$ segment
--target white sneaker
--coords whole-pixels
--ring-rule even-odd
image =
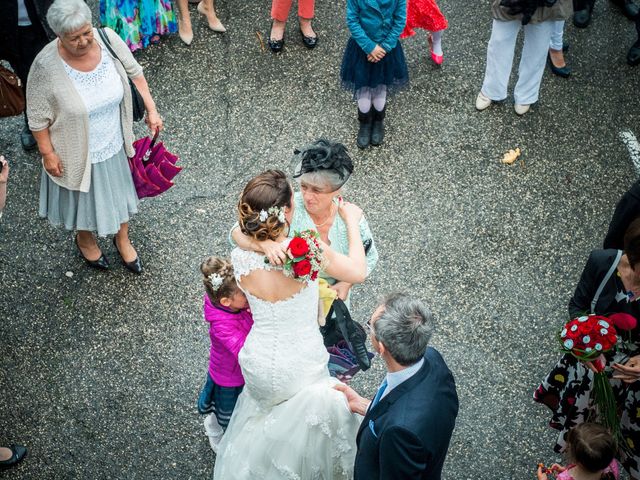
[[[530,105],[518,104],[516,103],[514,106],[515,112],[519,115],[521,116],[528,112],[530,108]]]
[[[206,417],[204,421],[205,433],[209,439],[210,445],[213,451],[217,454],[219,444],[223,436],[224,431],[217,421],[215,414],[211,414]]]
[[[475,106],[478,111],[482,111],[489,107],[492,103],[491,99],[487,97],[480,91],[476,99]]]

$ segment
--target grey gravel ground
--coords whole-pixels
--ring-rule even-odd
[[[15,441],[29,446],[29,457],[20,467],[2,474],[8,479],[210,479],[214,461],[194,405],[206,371],[209,339],[201,318],[201,294],[197,266],[206,255],[227,253],[226,234],[239,190],[250,177],[269,167],[287,168],[292,149],[321,135],[346,142],[357,166],[346,197],[364,207],[382,255],[377,269],[365,285],[356,288],[352,306],[358,320],[365,321],[380,294],[402,288],[422,297],[437,313],[438,327],[433,343],[443,354],[456,377],[462,406],[444,474],[447,479],[529,479],[538,461],[552,462],[554,433],[547,428],[548,412],[531,401],[532,392],[558,355],[553,334],[566,316],[566,305],[590,249],[600,246],[615,202],[636,177],[618,132],[638,129],[638,70],[627,66],[623,56],[635,38],[633,26],[607,2],[597,2],[592,27],[579,31],[569,25],[566,37],[571,46],[567,57],[575,73],[569,81],[545,74],[540,103],[521,119],[514,114],[511,99],[480,114],[472,106],[483,77],[486,46],[490,32],[489,0],[441,3],[451,25],[444,38],[445,64],[440,70],[428,61],[424,32],[404,42],[412,85],[388,104],[388,139],[383,147],[362,152],[355,147],[355,107],[337,81],[342,50],[348,36],[344,21],[344,0],[318,2],[316,28],[321,41],[315,52],[304,50],[294,21],[289,26],[285,51],[280,57],[261,50],[255,31],[267,36],[269,3],[219,1],[219,14],[229,31],[222,36],[211,33],[202,20],[195,21],[195,43],[188,49],[174,36],[138,55],[167,126],[164,141],[182,157],[183,170],[174,189],[159,198],[144,201],[132,224],[132,236],[146,268],[142,277],[134,277],[120,265],[110,240],[101,242],[114,267],[107,273],[88,270],[76,253],[71,234],[38,219],[39,157],[22,152],[17,141],[20,119],[0,121],[0,151],[12,162],[8,204],[0,228],[0,445]],[[352,382],[363,394],[372,395],[385,372],[379,359],[371,370]],[[503,166],[499,161],[504,151],[520,146],[525,165]]]

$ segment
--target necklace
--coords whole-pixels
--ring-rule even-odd
[[[332,219],[334,213],[333,204],[332,204],[330,213],[329,214],[325,220],[325,221],[319,224],[315,223],[315,221],[311,218],[314,224],[317,228],[324,226],[330,219]]]

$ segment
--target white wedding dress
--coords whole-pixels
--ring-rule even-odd
[[[228,428],[219,446],[214,472],[214,480],[332,480],[352,478],[356,446],[356,436],[361,418],[349,411],[344,395],[332,388],[338,381],[330,376],[327,368],[328,354],[317,325],[318,281],[308,283],[300,292],[285,300],[274,302],[262,300],[246,292],[253,316],[254,324],[239,355],[239,360],[245,380],[245,387],[238,400]],[[240,284],[241,277],[256,269],[271,269],[264,262],[264,256],[237,248],[231,254],[236,278]]]

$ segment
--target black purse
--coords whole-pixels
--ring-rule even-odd
[[[135,85],[129,77],[128,80],[131,92],[132,100],[133,120],[137,122],[143,119],[145,114],[145,110],[144,101],[140,93]],[[115,57],[122,65],[122,62],[112,48],[108,36],[103,28],[98,28],[98,32],[103,42],[113,57]]]
[[[350,349],[356,357],[359,367],[364,371],[370,368],[371,364],[368,352],[366,348],[366,341],[367,335],[363,327],[358,323],[353,320],[346,305],[341,299],[337,298],[334,301],[326,317],[326,324],[320,328],[325,346],[328,347],[335,345],[342,340],[346,341]]]

